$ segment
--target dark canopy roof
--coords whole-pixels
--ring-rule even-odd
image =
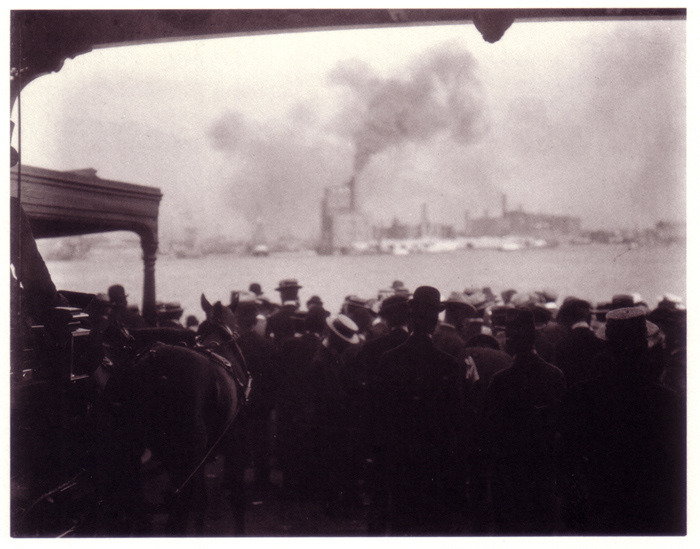
[[[472,22],[487,42],[497,42],[514,20],[551,20],[605,18],[686,18],[685,8],[661,9],[368,9],[308,9],[276,10],[272,9],[208,10],[12,10],[11,15],[11,102],[25,85],[40,75],[59,70],[65,60],[99,47],[162,41],[288,31]]]
[[[159,205],[162,195],[158,188],[98,178],[94,170],[63,172],[21,165],[21,204],[31,224],[33,234],[37,238],[78,235],[123,230],[136,232],[145,243],[157,243]],[[12,196],[17,196],[18,168],[11,169]]]

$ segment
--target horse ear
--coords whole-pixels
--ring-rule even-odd
[[[238,305],[240,299],[240,295],[239,292],[231,292],[231,300],[229,307],[232,312],[236,312],[235,311]]]
[[[211,303],[208,301],[203,292],[200,299],[201,305],[201,306],[204,312],[208,314],[211,311],[212,307]]]

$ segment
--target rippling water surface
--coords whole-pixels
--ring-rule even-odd
[[[201,258],[180,259],[161,255],[156,263],[156,290],[158,300],[180,302],[186,313],[202,317],[199,301],[203,291],[211,301],[220,300],[228,304],[231,290],[246,290],[251,282],[259,282],[268,296],[277,302],[279,295],[274,289],[282,278],[296,278],[303,287],[299,292],[303,303],[314,294],[321,296],[329,310],[336,312],[346,295],[355,294],[364,297],[374,297],[379,289],[389,287],[394,280],[401,279],[410,290],[421,284],[433,285],[445,294],[472,286],[490,286],[495,293],[511,288],[522,291],[530,291],[548,288],[557,292],[561,299],[571,294],[596,302],[609,300],[615,293],[638,292],[652,306],[663,293],[670,292],[686,299],[686,270],[685,247],[676,245],[631,248],[621,245],[589,245],[506,252],[494,250],[463,250],[451,253],[407,255],[319,256],[313,253],[288,253],[259,257],[231,255],[213,255]],[[137,245],[128,249],[110,250],[94,250],[86,259],[69,261],[48,261],[47,265],[58,288],[93,293],[106,291],[109,285],[119,282],[125,286],[131,303],[141,304],[143,272],[140,249]]]

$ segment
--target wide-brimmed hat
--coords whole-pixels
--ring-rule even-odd
[[[459,309],[465,312],[470,316],[476,315],[477,309],[469,301],[463,292],[452,291],[447,299],[442,302],[445,307]]]
[[[535,293],[542,298],[542,301],[546,303],[551,302],[556,302],[558,298],[558,293],[550,288],[546,288]]]
[[[357,344],[360,340],[358,333],[359,329],[356,323],[346,315],[340,314],[335,317],[330,317],[326,318],[326,323],[330,330],[343,340],[352,344]]]
[[[645,341],[650,349],[662,338],[659,327],[646,319],[646,316],[643,310],[637,307],[625,307],[609,311],[606,315],[606,323],[596,331],[596,336],[601,339],[613,343],[620,343],[633,345]]]
[[[634,306],[635,304],[634,296],[630,294],[617,294],[612,297],[611,306],[612,309],[625,308],[629,308]]]
[[[557,313],[556,320],[564,324],[571,324],[583,320],[590,321],[590,316],[594,311],[590,302],[570,295],[569,297],[565,298]]]
[[[356,295],[348,295],[345,299],[345,305],[364,308],[370,308],[371,305],[368,299],[362,298]]]
[[[276,291],[290,290],[295,289],[299,289],[303,287],[298,284],[298,282],[296,279],[284,279],[279,282],[279,286],[276,289]]]
[[[534,327],[535,323],[535,318],[534,311],[529,307],[515,307],[511,308],[508,308],[505,313],[505,324],[506,328],[511,326],[518,327]]]
[[[407,295],[396,294],[388,297],[382,300],[378,311],[380,315],[385,315],[390,313],[407,307],[408,299]]]
[[[527,292],[518,292],[511,296],[510,303],[516,307],[520,307],[525,306],[536,303],[540,300],[538,298],[535,294]]]
[[[523,309],[531,311],[533,315],[536,326],[537,325],[547,324],[551,319],[554,313],[542,303],[533,302],[529,302],[522,305],[516,306],[516,309]]]
[[[444,310],[445,307],[440,298],[440,292],[436,288],[429,286],[419,286],[414,292],[412,298],[408,301],[409,305],[418,305],[427,306],[433,308],[439,312]]]
[[[659,308],[673,310],[686,310],[682,298],[674,294],[666,293],[659,300],[657,306]]]
[[[497,305],[488,310],[487,315],[490,320],[491,326],[498,328],[504,328],[506,324],[507,316],[514,307],[511,305]]]

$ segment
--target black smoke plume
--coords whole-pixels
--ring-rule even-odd
[[[472,165],[465,170],[463,161],[457,158],[465,148],[471,147],[485,132],[486,125],[475,61],[469,52],[449,45],[417,58],[401,75],[382,76],[357,60],[339,64],[329,74],[330,90],[341,100],[326,118],[312,99],[298,104],[281,120],[261,123],[247,118],[235,111],[224,114],[209,127],[208,136],[210,145],[221,153],[225,164],[229,164],[229,194],[232,206],[246,215],[250,226],[263,225],[271,238],[292,234],[304,237],[318,236],[320,221],[320,205],[325,187],[347,184],[353,177],[358,179],[359,207],[368,206],[372,217],[384,221],[396,214],[396,209],[409,212],[418,211],[422,202],[429,200],[451,202],[448,217],[460,227],[465,208],[456,206],[468,191],[469,171],[479,172],[470,184],[483,187],[470,195],[497,195],[479,167]],[[443,160],[435,163],[443,187],[436,192],[435,181],[415,181],[413,168],[405,162],[406,156],[416,158],[415,147],[421,155],[433,162],[435,151],[443,151]],[[413,192],[412,202],[404,203],[382,195],[387,188],[395,188],[410,185]],[[389,159],[379,170],[362,175],[375,156],[389,153]],[[430,208],[440,218],[440,204]]]
[[[483,122],[480,89],[475,71],[477,63],[469,52],[447,46],[422,56],[408,71],[405,77],[382,78],[356,62],[339,64],[329,75],[330,82],[347,88],[350,92],[350,114],[345,113],[343,120],[351,122],[351,137],[355,145],[354,174],[361,173],[373,156],[391,147],[410,142],[425,142],[439,133],[445,133],[460,143],[470,143],[483,132]]]

